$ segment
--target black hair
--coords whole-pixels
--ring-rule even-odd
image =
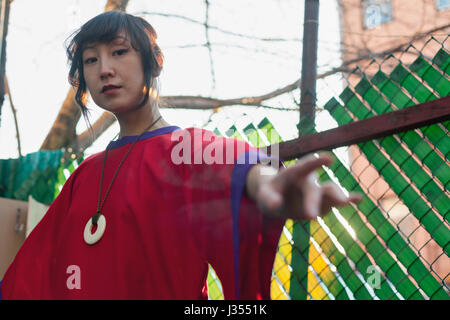
[[[151,25],[145,19],[119,11],[109,11],[96,16],[87,22],[70,37],[65,41],[71,41],[66,47],[66,52],[70,65],[69,78],[69,83],[77,89],[75,96],[75,100],[81,108],[84,118],[88,120],[86,102],[86,92],[87,90],[83,70],[82,54],[86,45],[98,42],[103,43],[108,43],[112,41],[123,31],[129,40],[133,48],[140,53],[143,66],[145,86],[146,90],[143,102],[138,106],[140,107],[146,104],[149,98],[149,91],[155,89],[156,79],[159,75],[162,69],[163,61],[163,56],[159,47],[156,43],[157,34]]]

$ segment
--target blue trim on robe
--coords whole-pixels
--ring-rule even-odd
[[[235,285],[235,299],[238,300],[240,291],[239,284],[239,272],[240,264],[239,266],[240,254],[239,250],[240,248],[240,235],[239,224],[240,210],[242,197],[245,193],[246,180],[248,173],[252,166],[258,163],[263,159],[269,159],[269,156],[256,150],[252,150],[244,153],[236,160],[232,175],[231,184],[231,198],[232,220],[233,250]]]
[[[139,141],[141,141],[151,137],[168,133],[178,130],[181,130],[181,128],[177,126],[166,126],[168,127],[159,128],[152,131],[146,132],[140,137]],[[136,139],[138,136],[136,135],[134,136],[125,136],[117,140],[113,141],[112,141],[108,144],[107,149],[112,149],[120,147],[129,143],[133,143]]]

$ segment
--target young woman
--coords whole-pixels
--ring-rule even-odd
[[[120,126],[120,138],[110,142],[105,151],[86,158],[70,177],[42,220],[26,240],[5,275],[0,289],[4,299],[207,299],[205,281],[210,263],[222,282],[225,299],[270,299],[271,272],[279,238],[285,219],[313,219],[330,211],[332,206],[344,206],[359,200],[359,195],[344,196],[334,184],[316,185],[314,170],[331,163],[331,156],[307,157],[290,168],[277,170],[260,162],[268,158],[244,142],[216,136],[209,131],[195,128],[183,129],[169,124],[160,115],[157,103],[155,82],[163,65],[163,56],[156,42],[156,33],[145,19],[114,11],[101,14],[84,24],[71,41],[67,50],[71,65],[69,80],[76,89],[76,99],[86,116],[85,102],[87,91],[98,106],[114,114]]]

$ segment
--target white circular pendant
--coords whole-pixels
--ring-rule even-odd
[[[86,224],[84,231],[84,238],[85,242],[89,245],[92,245],[98,242],[102,237],[106,228],[106,220],[104,216],[100,215],[98,220],[97,223],[97,228],[95,232],[93,234],[91,231],[94,226],[92,223],[92,218],[90,218]]]

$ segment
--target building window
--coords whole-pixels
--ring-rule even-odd
[[[374,28],[382,24],[388,23],[393,20],[392,1],[390,0],[363,0],[362,2],[363,22],[364,28],[369,29]]]
[[[438,10],[445,10],[450,9],[450,0],[436,0],[435,3],[436,1],[436,6]]]

